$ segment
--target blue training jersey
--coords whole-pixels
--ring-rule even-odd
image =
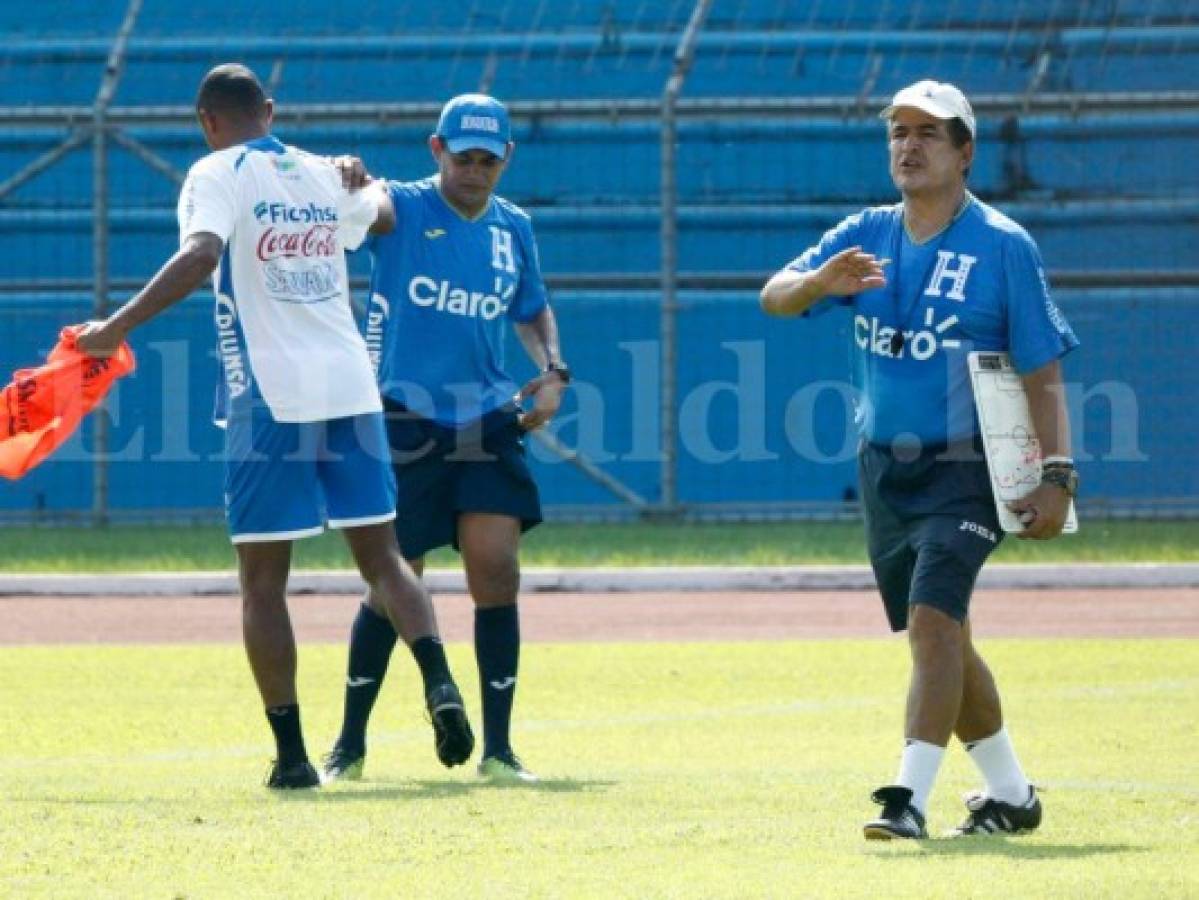
[[[510,401],[519,388],[504,370],[504,340],[509,321],[528,323],[539,316],[548,303],[529,217],[522,209],[496,196],[478,220],[466,220],[441,197],[435,177],[413,182],[388,184],[397,217],[396,228],[390,234],[375,236],[368,244],[372,254],[371,296],[366,325],[366,338],[383,396],[443,425],[459,428]]]
[[[986,204],[970,196],[965,208],[943,232],[919,244],[912,242],[902,224],[902,204],[867,209],[846,219],[787,267],[799,271],[813,271],[838,252],[854,246],[890,262],[884,269],[888,284],[850,297],[826,297],[807,312],[817,314],[838,305],[853,308],[852,347],[859,398],[857,417],[860,436],[873,443],[888,444],[901,435],[912,435],[928,446],[969,439],[978,429],[966,354],[976,350],[1008,352],[1017,371],[1025,375],[1055,360],[1079,345],[1076,336],[1051,298],[1039,250],[1024,228]]]

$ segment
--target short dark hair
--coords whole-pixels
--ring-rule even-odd
[[[947,132],[954,147],[959,149],[969,142],[973,141],[973,136],[965,122],[959,117],[951,118],[947,123]]]
[[[973,136],[965,122],[959,117],[955,117],[947,121],[947,132],[950,139],[951,143],[956,149],[960,149],[970,142],[974,140]],[[963,172],[963,180],[969,179],[970,169],[968,166]]]
[[[195,103],[197,110],[243,119],[255,119],[262,115],[266,106],[266,95],[256,75],[246,66],[234,62],[214,67],[203,79],[198,90]]]

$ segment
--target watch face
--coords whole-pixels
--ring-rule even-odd
[[[1069,496],[1073,497],[1077,494],[1078,480],[1078,474],[1074,469],[1050,468],[1044,471],[1042,481],[1052,484],[1064,490]]]

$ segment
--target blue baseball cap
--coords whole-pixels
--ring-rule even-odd
[[[481,94],[463,94],[449,100],[442,109],[436,134],[443,139],[450,152],[457,153],[472,149],[483,149],[502,159],[506,157],[508,145],[511,140],[511,129],[507,110],[504,104],[492,97]]]

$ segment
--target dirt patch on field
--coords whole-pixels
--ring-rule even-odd
[[[873,592],[822,592],[531,594],[522,599],[522,633],[532,641],[649,641],[754,640],[885,636],[888,632],[879,602]],[[209,597],[97,598],[9,597],[0,599],[0,644],[241,642],[239,600],[234,597]],[[978,637],[1199,637],[1199,590],[1160,589],[1132,592],[1126,590],[980,591],[974,599],[972,616]],[[359,600],[351,596],[298,595],[289,600],[297,635],[301,641],[344,642]],[[472,606],[464,595],[440,595],[435,599],[444,636],[451,641],[471,640]]]

